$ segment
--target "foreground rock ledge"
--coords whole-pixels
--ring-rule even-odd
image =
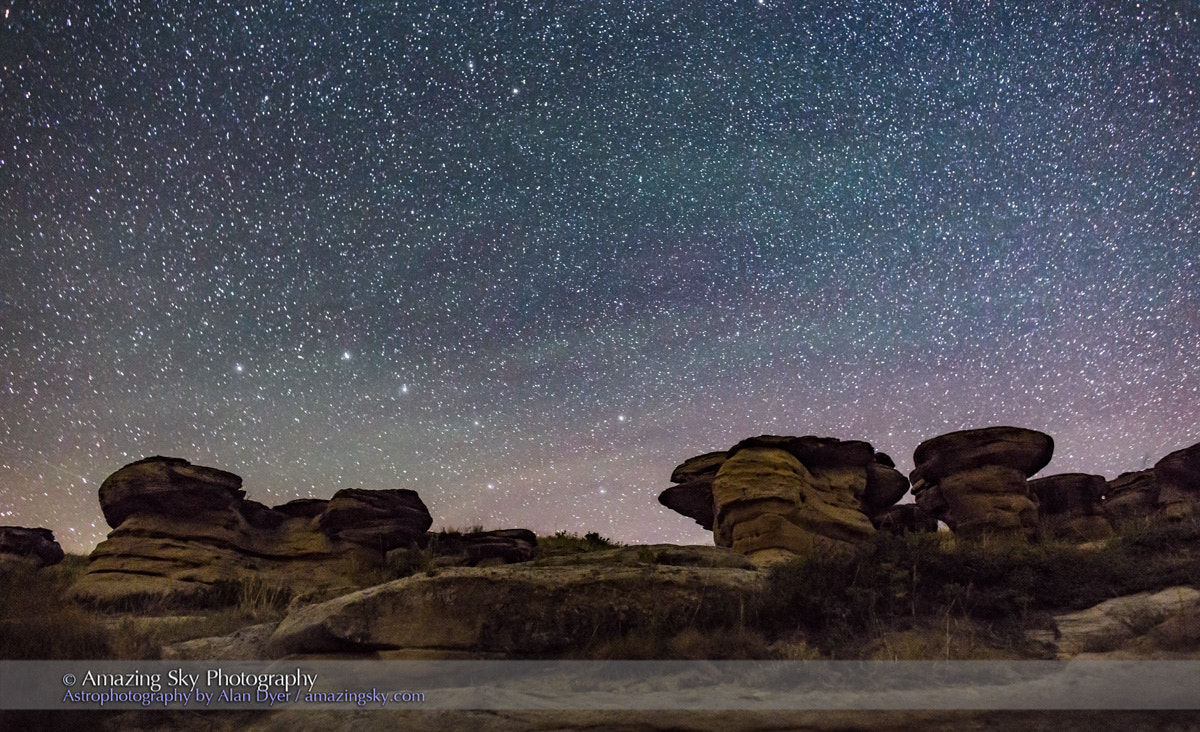
[[[496,658],[555,655],[638,630],[720,627],[739,616],[765,579],[742,555],[719,547],[652,545],[593,552],[557,562],[482,568],[454,568],[400,579],[290,612],[271,637],[266,648],[271,657],[323,654],[376,654],[391,658]]]

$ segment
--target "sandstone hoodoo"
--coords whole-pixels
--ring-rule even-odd
[[[388,549],[422,545],[433,519],[415,492],[404,490],[374,491],[340,490],[331,501],[304,499],[273,508],[245,499],[240,477],[225,471],[193,465],[179,458],[151,457],[125,466],[108,478],[99,489],[102,511],[114,530],[91,554],[87,572],[72,590],[77,597],[102,603],[145,596],[160,597],[170,601],[203,601],[229,584],[251,578],[269,585],[351,589],[354,570],[382,563]]]
[[[1103,512],[1100,501],[1107,484],[1102,476],[1076,473],[1049,476],[1029,481],[1028,485],[1031,495],[1037,500],[1040,525],[1044,536],[1075,541],[1092,541],[1110,537],[1113,533],[1112,526]]]
[[[1047,465],[1053,453],[1053,439],[1048,435],[1034,430],[1003,426],[948,433],[922,442],[913,454],[915,467],[910,476],[917,505],[925,512],[944,522],[958,535],[970,538],[984,537],[1033,538],[1038,529],[1038,507],[1031,498],[1027,479]]]
[[[38,567],[50,566],[61,562],[65,555],[50,529],[42,528],[30,528],[11,526],[0,526],[0,565],[7,563],[28,563]]]
[[[877,453],[869,443],[821,437],[765,436],[746,439],[727,451],[707,453],[684,462],[671,475],[676,484],[658,497],[662,504],[692,518],[714,533],[715,544],[733,548],[760,563],[833,549],[848,548],[869,541],[875,530],[870,517],[882,514],[904,495],[909,485],[885,454]]]

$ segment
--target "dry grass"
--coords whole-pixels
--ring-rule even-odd
[[[1089,549],[1058,542],[999,547],[969,542],[947,542],[936,536],[880,537],[873,546],[857,554],[820,556],[775,566],[768,573],[764,591],[737,608],[707,608],[703,616],[661,617],[652,612],[636,625],[613,623],[602,608],[580,623],[598,629],[564,654],[576,658],[633,659],[843,658],[936,659],[1041,657],[1045,650],[1025,641],[1026,631],[1045,627],[1051,614],[1084,608],[1114,597],[1179,585],[1200,586],[1200,521],[1193,519],[1170,525],[1128,525],[1122,538]],[[248,625],[281,619],[291,596],[287,589],[252,580],[223,584],[204,610],[181,610],[193,616],[182,622],[162,616],[170,609],[150,597],[117,620],[67,599],[67,589],[84,571],[87,559],[71,555],[60,565],[44,569],[17,568],[0,576],[0,659],[158,658],[163,645],[199,637],[226,635]],[[562,533],[538,539],[540,556],[578,555],[615,546],[595,533],[581,536]],[[386,567],[362,567],[362,574],[391,579],[433,567],[429,550],[393,554]],[[1181,646],[1200,647],[1194,615],[1154,631]],[[661,558],[653,551],[637,552],[638,562],[655,565]],[[1145,630],[1162,618],[1144,619]]]
[[[12,660],[54,659],[160,659],[163,645],[194,638],[229,634],[248,625],[282,619],[290,594],[286,589],[267,585],[255,579],[222,585],[209,601],[220,606],[189,610],[184,617],[161,598],[146,597],[115,613],[113,608],[98,609],[70,600],[68,590],[86,569],[86,557],[68,555],[61,564],[39,570],[26,566],[16,567],[0,575],[0,658]]]

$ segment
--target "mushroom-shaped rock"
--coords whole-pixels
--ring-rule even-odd
[[[1039,520],[1044,534],[1057,538],[1078,541],[1093,541],[1109,537],[1114,533],[1111,524],[1104,515],[1099,502],[1106,487],[1106,482],[1102,476],[1076,473],[1049,476],[1030,481],[1028,485],[1031,494],[1038,503]]]
[[[321,515],[316,519],[318,528],[332,539],[339,539],[383,552],[398,548],[421,544],[432,520],[428,510],[415,491],[404,489],[377,490],[343,489],[335,493]]]
[[[865,470],[860,469],[857,479],[845,466],[832,462],[816,461],[817,469],[811,470],[789,450],[751,442],[739,444],[719,470],[713,484],[715,515],[714,535],[717,545],[730,547],[758,562],[768,562],[796,555],[805,556],[821,551],[849,548],[872,537],[875,529],[863,512],[855,489],[860,484],[865,489]]]
[[[0,561],[27,562],[39,567],[49,566],[61,562],[65,555],[50,529],[9,526],[0,526]]]
[[[1048,464],[1053,451],[1053,439],[1048,435],[1034,430],[1002,426],[948,433],[921,443],[914,453],[915,468],[910,475],[917,504],[926,512],[943,521],[957,534],[969,538],[987,536],[1017,538],[1029,538],[1037,534],[1037,507],[1029,495],[1027,478]]]
[[[108,477],[100,486],[99,497],[102,511],[108,524],[116,529],[131,515],[137,513],[190,518],[200,513],[229,511],[239,505],[245,494],[241,489],[242,479],[235,474],[217,469],[193,465],[184,459],[155,456],[128,464]]]
[[[914,485],[921,481],[936,483],[946,476],[982,467],[1000,466],[1017,470],[1027,479],[1050,463],[1054,446],[1053,439],[1047,434],[1029,429],[1005,426],[958,431],[941,435],[922,442],[914,452],[915,469],[909,476]]]
[[[733,547],[762,561],[798,554],[807,555],[818,545],[848,546],[873,534],[870,516],[887,510],[907,492],[908,482],[885,453],[877,453],[869,443],[825,437],[765,435],[744,439],[727,451],[707,453],[685,461],[671,475],[677,484],[659,494],[661,504],[692,518],[713,533],[717,545]]]

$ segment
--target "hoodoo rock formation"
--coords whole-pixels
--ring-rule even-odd
[[[52,531],[45,528],[30,528],[11,526],[0,526],[0,565],[7,563],[27,563],[39,567],[49,566],[61,562],[65,555],[61,547],[55,539]]]
[[[1082,542],[1104,539],[1114,534],[1112,526],[1102,510],[1101,499],[1107,484],[1102,476],[1077,473],[1069,473],[1050,476],[1029,481],[1028,486],[1038,505],[1038,514],[1043,536]]]
[[[724,452],[712,452],[689,459],[674,470],[671,479],[678,484],[666,490],[658,497],[662,504],[696,520],[702,526],[713,531],[716,545],[734,548],[759,563],[857,545],[870,540],[875,531],[870,517],[883,513],[904,495],[909,485],[885,454],[877,453],[869,443],[818,437],[762,436],[746,439]]]
[[[168,600],[204,600],[226,584],[254,578],[268,584],[299,585],[306,587],[352,587],[348,579],[358,568],[381,564],[388,549],[422,544],[433,520],[417,494],[411,490],[339,490],[329,501],[304,499],[273,508],[245,499],[240,477],[225,471],[193,465],[179,458],[151,457],[125,466],[108,478],[99,489],[102,510],[113,531],[91,554],[88,570],[72,590],[78,598],[102,602],[142,596],[164,597]]]
[[[1038,532],[1038,507],[1031,498],[1027,479],[1048,464],[1053,452],[1053,440],[1049,435],[1033,430],[1003,426],[947,433],[919,444],[914,454],[915,468],[910,475],[917,505],[926,512],[943,521],[958,535],[970,538],[984,537],[1033,538]]]

